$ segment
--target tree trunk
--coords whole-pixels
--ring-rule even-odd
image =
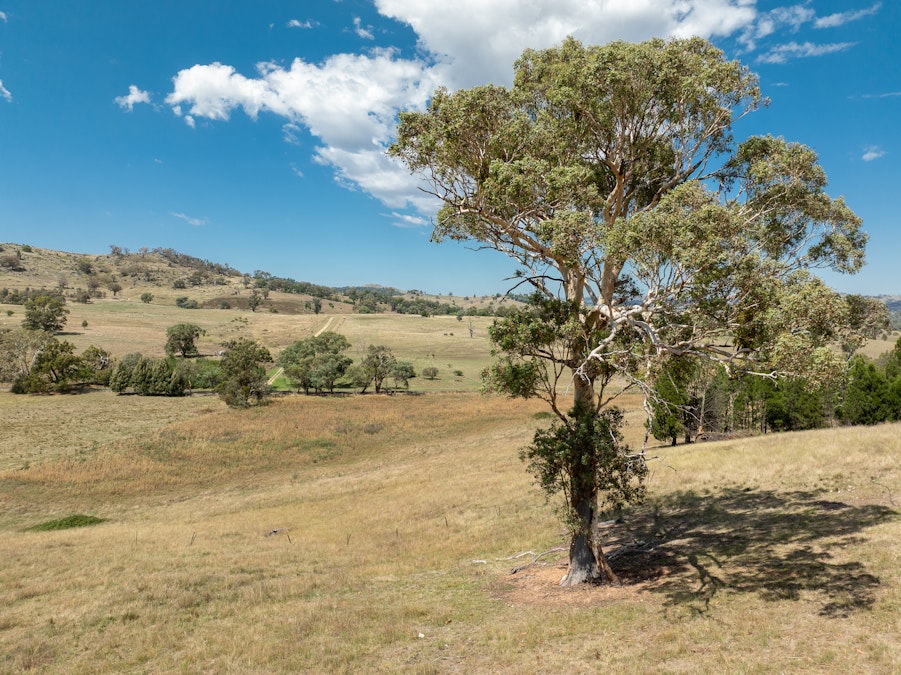
[[[619,580],[609,565],[598,540],[596,493],[590,489],[583,490],[581,495],[574,495],[574,509],[582,530],[572,533],[569,554],[569,566],[566,574],[559,584],[562,586],[576,586],[582,583],[590,583],[605,582],[618,585]]]
[[[561,586],[575,586],[582,583],[605,581],[611,583],[619,583],[618,579],[611,569],[598,541],[597,514],[597,491],[593,467],[585,465],[585,476],[572,476],[570,507],[577,522],[571,538],[569,554],[569,566],[567,573],[561,581]],[[592,382],[579,378],[577,374],[574,378],[574,403],[583,402],[593,406],[595,393]]]

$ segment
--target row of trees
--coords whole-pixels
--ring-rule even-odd
[[[723,434],[805,430],[844,424],[869,424],[901,420],[901,338],[892,350],[876,363],[861,355],[853,355],[840,379],[825,382],[801,377],[764,378],[744,373],[732,376],[723,365],[676,359],[668,361],[659,372],[653,396],[649,400],[651,415],[649,430],[656,439],[674,444],[682,437],[687,443],[698,437],[712,437]]]
[[[316,392],[333,392],[337,383],[342,380],[352,386],[359,387],[363,394],[371,385],[376,393],[380,393],[386,381],[392,378],[395,388],[407,387],[410,379],[416,376],[412,363],[398,360],[387,346],[381,345],[369,345],[359,365],[354,365],[353,360],[345,354],[352,347],[345,336],[328,330],[317,336],[313,336],[294,342],[279,355],[278,364],[284,368],[286,376],[298,387],[303,389],[305,393]]]
[[[15,393],[34,393],[69,390],[73,385],[108,384],[114,392],[158,396],[180,396],[195,388],[215,389],[230,406],[241,407],[261,402],[269,392],[264,364],[272,361],[269,350],[252,340],[242,339],[227,342],[219,360],[198,359],[197,341],[206,332],[196,324],[180,323],[167,328],[165,348],[167,358],[155,358],[132,352],[114,363],[107,353],[92,346],[79,357],[70,343],[58,341],[51,333],[60,329],[65,320],[64,307],[59,298],[39,295],[26,303],[26,318],[21,329],[4,333],[0,345],[0,380],[12,382]],[[279,362],[292,382],[307,393],[333,392],[339,381],[359,388],[363,394],[371,386],[380,394],[387,380],[393,380],[395,388],[405,387],[416,374],[411,363],[398,360],[387,346],[371,345],[358,366],[345,353],[351,346],[344,336],[332,331],[295,342],[281,353]]]

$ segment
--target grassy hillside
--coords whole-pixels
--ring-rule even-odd
[[[60,287],[70,293],[98,275],[123,287],[87,304],[71,302],[65,338],[80,350],[94,343],[118,356],[134,351],[162,356],[167,326],[193,322],[207,330],[198,347],[209,356],[234,337],[257,338],[275,354],[295,340],[328,329],[347,335],[355,361],[369,344],[387,344],[399,358],[439,369],[437,380],[412,379],[410,396],[285,397],[259,409],[230,410],[214,395],[169,399],[114,395],[107,391],[51,396],[0,396],[0,672],[598,672],[900,672],[897,644],[901,641],[901,525],[899,521],[901,425],[837,429],[653,450],[648,502],[605,526],[605,545],[624,586],[559,589],[566,558],[564,529],[516,457],[538,424],[546,424],[542,404],[478,396],[479,372],[489,362],[488,319],[352,313],[347,303],[325,302],[318,316],[304,306],[309,296],[273,293],[263,311],[248,311],[246,282],[226,269],[147,252],[120,256],[86,256],[34,249],[22,254],[21,269],[0,266],[0,288]],[[636,398],[625,397],[628,442],[640,446],[644,422]],[[0,328],[21,325],[22,306],[0,304]],[[171,287],[199,270],[209,275],[186,290]],[[181,309],[174,302],[185,294],[211,309]],[[867,346],[874,356],[893,346],[893,340]],[[102,523],[69,529],[46,529],[93,519]]]
[[[69,433],[85,439],[122,413],[105,394],[79,396],[83,430],[66,429],[72,411],[47,405],[44,422],[62,436],[56,446],[35,440],[26,466],[8,454],[22,450],[13,433],[0,438],[0,591],[0,672],[198,672],[593,672],[607,670],[658,672],[897,672],[901,590],[899,518],[901,426],[832,430],[654,450],[649,504],[629,512],[606,535],[625,586],[559,589],[566,552],[557,550],[529,566],[534,554],[564,545],[562,529],[515,455],[529,439],[541,406],[467,394],[403,397],[293,398],[259,409],[228,411],[213,397],[193,410],[169,413],[175,421],[156,431],[138,420],[168,414],[160,408],[128,411],[135,428],[104,429],[96,444],[66,449]],[[58,531],[31,531],[26,528],[76,513],[105,519],[99,525]],[[2,428],[15,430],[20,411],[0,393]]]
[[[79,289],[88,290],[93,282],[105,298],[139,302],[142,294],[148,292],[154,295],[153,304],[174,305],[177,298],[187,297],[206,309],[219,309],[225,304],[236,310],[248,310],[248,300],[256,280],[225,265],[195,258],[170,250],[158,250],[98,255],[64,252],[24,245],[7,243],[0,245],[0,288],[16,289],[33,288],[58,289],[70,297]],[[286,293],[277,291],[271,292],[256,312],[263,313],[274,311],[291,314],[313,314],[312,295],[301,293]],[[418,297],[468,308],[485,309],[500,302],[494,297],[431,296],[418,292],[401,294],[407,298]],[[322,300],[321,314],[344,314],[352,311],[353,305],[336,289],[322,289],[333,291],[334,297]],[[113,282],[122,288],[115,293],[109,288]],[[7,258],[18,258],[17,263],[3,262]]]

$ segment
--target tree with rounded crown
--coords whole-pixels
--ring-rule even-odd
[[[197,325],[188,323],[181,323],[169,327],[166,332],[167,336],[167,340],[165,346],[165,351],[168,356],[172,356],[178,352],[184,359],[190,356],[197,356],[199,352],[195,342],[207,332]]]
[[[38,295],[29,299],[24,303],[25,315],[21,326],[30,330],[39,330],[51,333],[56,333],[61,331],[66,322],[66,315],[70,312],[65,307],[65,300],[61,297],[53,295]]]
[[[570,565],[564,584],[615,578],[596,537],[600,502],[616,503],[640,498],[644,459],[618,442],[619,418],[605,410],[625,387],[635,387],[653,398],[655,374],[668,359],[711,359],[736,370],[774,376],[784,372],[826,378],[844,368],[840,352],[829,345],[846,340],[848,304],[809,271],[819,266],[852,273],[862,266],[865,239],[860,220],[842,201],[826,194],[826,177],[812,149],[771,136],[752,137],[736,145],[731,128],[737,120],[766,104],[754,74],[701,38],[585,46],[571,38],[551,50],[527,50],[517,62],[512,88],[489,85],[454,92],[438,89],[424,112],[402,112],[391,154],[423,177],[424,190],[441,200],[432,239],[471,240],[509,255],[518,263],[520,280],[536,289],[536,303],[495,323],[491,335],[502,358],[489,370],[489,385],[513,395],[543,397],[559,419],[555,430],[537,433],[531,465],[543,484],[564,492],[571,526]]]

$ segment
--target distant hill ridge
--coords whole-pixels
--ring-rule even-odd
[[[225,263],[218,263],[179,252],[169,248],[142,248],[136,251],[112,245],[108,254],[88,254],[45,249],[25,244],[3,243],[0,247],[0,292],[7,289],[0,302],[6,302],[10,291],[53,289],[71,300],[85,302],[104,297],[136,299],[150,293],[156,302],[173,303],[208,308],[227,307],[248,308],[254,290],[266,296],[265,308],[271,311],[304,312],[314,311],[319,301],[331,302],[333,311],[340,311],[344,304],[346,311],[451,314],[461,312],[495,313],[502,299],[499,295],[484,297],[458,297],[431,295],[419,290],[403,290],[377,284],[332,287],[276,276],[264,271],[242,272]],[[510,305],[525,300],[525,296],[514,296]]]

